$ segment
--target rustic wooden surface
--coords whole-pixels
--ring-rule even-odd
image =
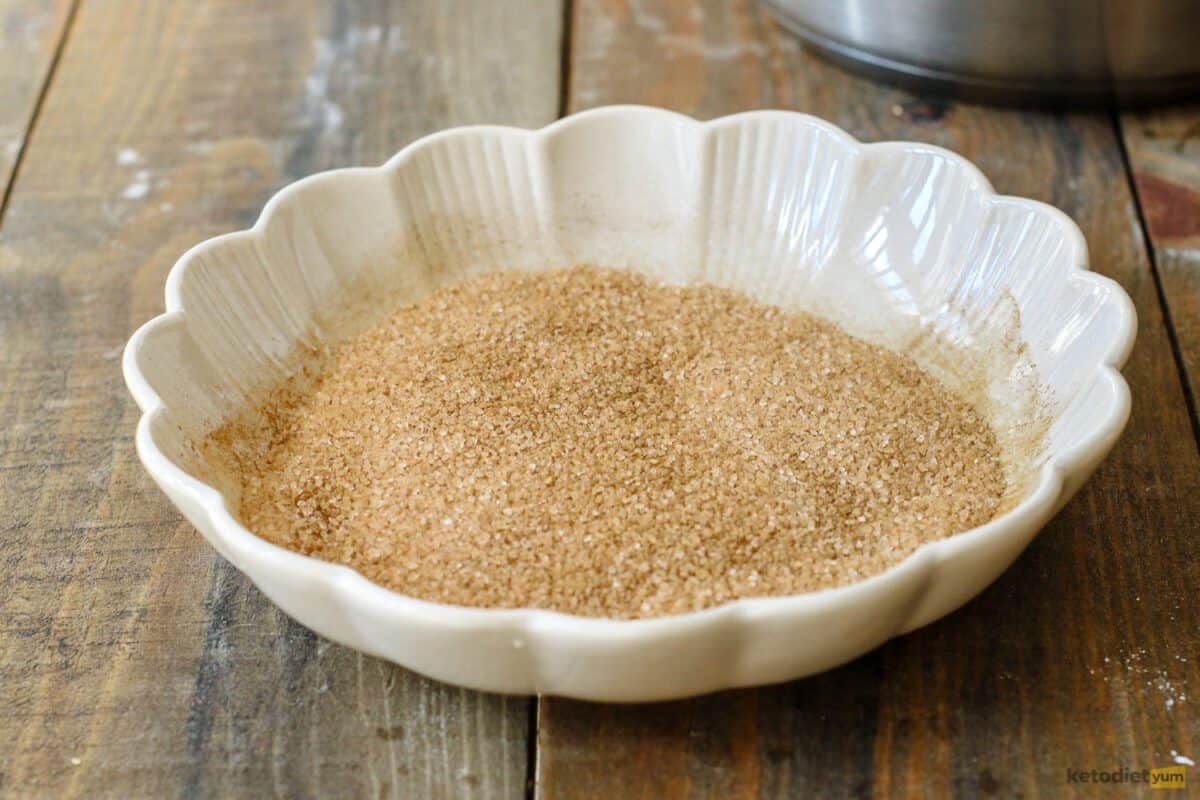
[[[1200,751],[1200,599],[1200,461],[1188,406],[1200,368],[1200,110],[1176,109],[1121,116],[1004,111],[927,100],[848,76],[805,53],[747,0],[703,3],[593,0],[500,3],[170,0],[0,0],[0,189],[17,167],[0,219],[0,414],[0,592],[0,796],[465,796],[510,797],[1069,796],[1066,769],[1163,766]],[[183,523],[137,466],[131,443],[136,414],[119,378],[119,348],[138,324],[161,310],[164,275],[180,252],[205,236],[250,224],[272,190],[321,167],[378,162],[420,133],[472,121],[542,125],[562,109],[618,102],[657,103],[702,117],[761,107],[794,108],[820,114],[865,139],[906,138],[945,144],[977,162],[1000,190],[1048,200],[1078,219],[1089,240],[1094,268],[1122,282],[1138,304],[1139,341],[1127,369],[1135,403],[1130,429],[1094,478],[997,584],[961,612],[832,672],[784,685],[635,708],[488,696],[439,685],[321,640],[283,617]]]
[[[14,168],[19,160],[27,133],[32,126],[38,104],[63,42],[66,27],[74,8],[74,0],[0,0],[0,209]]]
[[[1152,249],[1179,359],[1186,375],[1195,414],[1195,399],[1200,388],[1200,105],[1122,114],[1121,126],[1143,218],[1144,228]]]
[[[161,310],[165,273],[181,252],[206,236],[251,224],[267,197],[282,184],[325,167],[380,162],[416,136],[450,125],[486,121],[541,126],[558,113],[561,12],[557,2],[528,3],[519,16],[499,5],[469,3],[301,2],[85,0],[75,16],[0,227],[0,418],[5,419],[0,465],[3,494],[0,587],[4,610],[0,647],[0,797],[338,796],[524,797],[530,700],[483,695],[437,684],[319,639],[284,617],[184,524],[138,466],[131,442],[136,415],[118,372],[121,347],[136,326]]]

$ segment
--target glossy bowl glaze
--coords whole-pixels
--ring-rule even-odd
[[[913,143],[862,144],[823,120],[791,112],[760,111],[701,123],[673,113],[642,107],[607,107],[571,116],[537,132],[492,126],[453,129],[416,141],[381,167],[338,170],[301,180],[272,197],[254,228],[203,242],[181,257],[166,282],[166,312],[137,330],[124,352],[124,376],[143,413],[137,431],[137,451],[152,478],[213,546],[287,613],[323,636],[447,682],[499,692],[542,692],[596,700],[649,701],[801,677],[844,663],[894,636],[940,618],[976,595],[1006,568],[1109,451],[1129,415],[1128,388],[1119,373],[1136,328],[1131,301],[1117,284],[1086,269],[1086,248],[1078,228],[1060,212],[1038,202],[996,195],[975,167],[949,151]],[[502,268],[540,269],[583,262],[629,268],[677,283],[709,282],[832,319],[852,333],[905,352],[952,383],[959,379],[1017,440],[1037,413],[1046,421],[1039,448],[1009,448],[1010,510],[985,525],[924,546],[897,567],[856,584],[802,595],[742,600],[697,613],[635,621],[582,618],[540,609],[477,609],[425,602],[384,589],[348,568],[292,553],[257,537],[237,519],[238,487],[232,477],[198,467],[192,443],[295,367],[298,347],[334,337],[343,309],[376,298],[415,299],[444,284]]]

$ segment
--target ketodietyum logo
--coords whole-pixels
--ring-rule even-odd
[[[1187,784],[1186,766],[1182,765],[1151,769],[1140,769],[1132,770],[1126,767],[1113,770],[1085,770],[1067,769],[1067,782],[1074,784],[1110,784],[1114,785],[1135,784],[1147,785],[1152,789],[1185,789]]]

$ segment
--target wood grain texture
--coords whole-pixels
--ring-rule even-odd
[[[1054,203],[1079,221],[1091,246],[1093,268],[1120,281],[1139,310],[1139,342],[1125,371],[1135,399],[1131,424],[1111,457],[1010,571],[967,608],[832,672],[789,684],[659,705],[618,708],[544,698],[539,709],[537,786],[541,797],[1073,796],[1093,787],[1067,784],[1067,769],[1162,766],[1172,763],[1172,751],[1195,758],[1200,750],[1200,663],[1200,601],[1195,588],[1200,584],[1200,462],[1112,118],[998,110],[926,100],[849,76],[811,56],[771,22],[751,0],[700,3],[580,0],[572,23],[570,109],[620,102],[652,102],[703,118],[761,107],[792,108],[823,116],[865,140],[916,139],[950,147],[976,162],[1000,190]]]
[[[351,2],[88,0],[78,13],[0,228],[0,413],[5,421],[0,448],[0,587],[5,603],[0,635],[0,795],[16,797],[317,796],[521,797],[525,794],[529,703],[442,686],[321,640],[285,618],[184,523],[139,467],[132,448],[136,411],[120,378],[120,349],[136,326],[161,311],[165,273],[186,247],[208,236],[251,224],[270,193],[292,179],[325,167],[378,163],[417,135],[454,124],[483,121],[537,126],[553,119],[557,108],[561,17],[557,0],[523,4],[517,13],[506,4]]]
[[[1122,114],[1120,123],[1137,193],[1182,363],[1190,386],[1193,404],[1200,389],[1200,105]]]
[[[50,75],[56,53],[64,37],[75,0],[0,0],[0,197],[4,196],[28,134],[37,102]]]

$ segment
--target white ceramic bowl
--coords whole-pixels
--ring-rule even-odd
[[[180,258],[166,282],[166,312],[137,330],[124,352],[125,378],[142,411],[136,449],[151,476],[210,543],[287,613],[323,636],[447,682],[505,693],[543,692],[597,700],[649,701],[801,677],[844,663],[894,636],[936,620],[975,596],[1008,566],[1107,453],[1127,420],[1130,397],[1118,369],[1130,349],[1136,325],[1131,301],[1116,283],[1088,271],[1082,233],[1062,212],[1038,202],[996,195],[975,167],[949,151],[914,143],[861,144],[827,122],[793,112],[754,112],[701,123],[661,109],[610,107],[578,114],[536,132],[492,126],[454,129],[417,140],[381,167],[337,170],[302,180],[273,196],[253,229],[205,241]],[[935,330],[965,364],[975,360],[982,400],[1012,412],[1012,430],[1028,429],[1028,377],[1041,382],[1050,423],[1043,449],[1012,465],[1013,508],[985,525],[925,546],[893,569],[853,585],[796,596],[747,599],[697,613],[638,621],[591,619],[532,609],[477,609],[424,602],[383,589],[348,568],[296,554],[259,539],[236,519],[237,487],[226,478],[197,479],[189,444],[246,401],[247,394],[286,375],[296,344],[326,337],[343,304],[383,295],[417,297],[442,284],[500,267],[541,268],[582,262],[628,267],[675,282],[709,281],[833,319],[860,336],[907,351],[936,371],[939,350],[921,347],[922,331]]]

